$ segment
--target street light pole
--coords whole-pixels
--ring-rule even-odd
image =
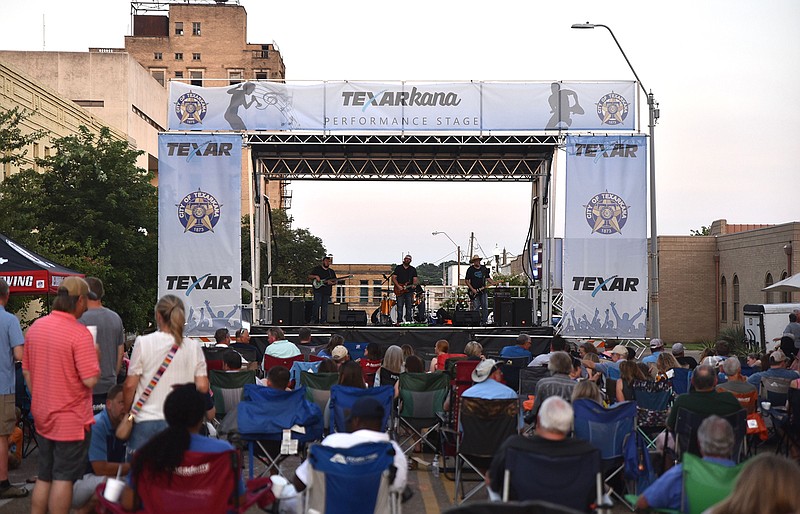
[[[650,263],[651,270],[650,305],[651,338],[660,338],[659,291],[659,279],[657,225],[656,207],[655,162],[655,126],[660,115],[660,111],[653,95],[652,90],[648,93],[638,76],[613,32],[608,26],[601,24],[592,24],[588,22],[581,24],[572,24],[571,29],[593,29],[597,27],[605,28],[610,34],[647,98],[649,113],[649,135],[650,139],[649,152],[650,208],[651,212],[650,217],[651,244]]]

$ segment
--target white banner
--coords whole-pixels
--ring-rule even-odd
[[[222,87],[200,87],[180,82],[170,82],[169,130],[207,130],[346,131],[353,132],[378,130],[436,132],[471,131],[556,131],[573,130],[636,131],[636,83],[631,81],[615,82],[469,82],[447,83],[411,82],[329,82],[296,84],[272,82],[248,82]]]
[[[240,135],[199,135],[159,134],[159,297],[173,293],[185,302],[187,317],[186,336],[212,335],[217,328],[227,328],[232,331],[241,326],[241,179],[242,140]]]
[[[646,137],[591,137],[567,136],[566,217],[563,263],[563,335],[575,337],[595,337],[642,338],[646,336],[646,314],[648,294],[646,172],[647,154]]]

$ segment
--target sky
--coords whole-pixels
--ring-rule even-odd
[[[285,61],[287,80],[630,80],[634,77],[607,30],[572,30],[571,24],[586,22],[609,25],[646,88],[653,91],[662,113],[655,134],[658,234],[681,236],[721,218],[731,223],[783,223],[800,220],[800,165],[793,149],[800,138],[800,2],[793,0],[719,0],[651,2],[621,0],[495,1],[452,0],[387,2],[240,0],[248,13],[248,43],[276,43]],[[466,253],[471,232],[475,235],[480,256],[492,256],[495,246],[520,254],[527,235],[531,189],[527,183],[470,183],[462,184],[371,182],[321,183],[294,181],[291,213],[296,225],[319,235],[336,262],[397,262],[409,251],[417,264],[455,258],[455,245],[444,235],[433,236],[432,231],[445,231]],[[130,32],[130,2],[123,0],[0,0],[0,50],[86,51],[90,47],[124,47],[124,36]],[[555,212],[563,211],[564,151],[557,155]],[[556,235],[563,235],[563,213],[556,216]],[[639,114],[646,121],[646,106]]]

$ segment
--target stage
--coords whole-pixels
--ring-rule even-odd
[[[531,352],[535,355],[549,351],[549,346],[553,333],[553,327],[470,326],[464,327],[449,325],[421,326],[348,326],[326,325],[324,326],[306,326],[312,331],[312,345],[317,346],[325,345],[333,334],[343,335],[346,342],[359,343],[376,342],[384,350],[391,345],[411,344],[417,353],[432,354],[435,342],[440,339],[446,339],[450,344],[450,353],[461,353],[468,341],[475,340],[483,346],[485,354],[489,356],[496,355],[502,347],[513,344],[520,333],[530,334],[532,341]],[[251,341],[262,350],[266,345],[266,331],[271,327],[255,325],[251,327]],[[290,341],[297,343],[300,326],[280,326]]]

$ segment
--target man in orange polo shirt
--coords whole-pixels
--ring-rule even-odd
[[[94,421],[92,409],[92,389],[98,381],[100,373],[98,353],[89,330],[76,320],[86,311],[89,297],[93,295],[84,279],[77,277],[66,277],[59,287],[52,313],[35,321],[26,334],[23,361],[23,373],[31,393],[32,403],[31,410],[36,422],[39,444],[38,479],[33,491],[31,513],[37,514],[49,512],[54,514],[69,513],[72,497],[73,482],[82,477],[89,447],[89,430]]]

